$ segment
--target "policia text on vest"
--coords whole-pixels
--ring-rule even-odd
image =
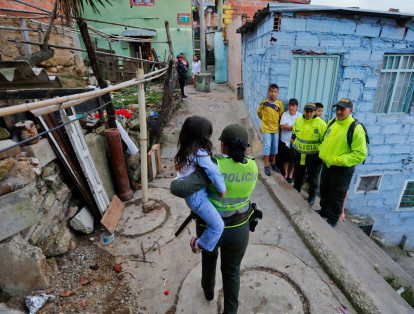
[[[256,182],[258,177],[258,172],[248,172],[246,173],[221,173],[224,179],[228,182]]]

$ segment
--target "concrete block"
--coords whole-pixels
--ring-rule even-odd
[[[391,42],[384,41],[383,39],[377,38],[371,38],[371,44],[374,51],[374,48],[377,48],[381,50],[385,50],[389,48],[393,48],[393,43]]]
[[[397,49],[402,50],[407,48],[407,44],[405,43],[394,43],[394,48]]]
[[[399,134],[399,133],[401,129],[401,125],[383,125],[382,128],[382,133],[385,134]]]
[[[272,74],[285,75],[289,75],[291,70],[291,67],[289,63],[285,63],[279,62],[278,63],[274,63],[272,66]]]
[[[373,50],[371,53],[370,60],[374,61],[382,61],[383,60],[384,55],[384,51],[380,50]],[[381,66],[382,64],[382,62],[381,62]]]
[[[374,102],[374,98],[375,96],[376,90],[372,89],[364,89],[363,95],[363,99],[364,101],[373,103]]]
[[[94,231],[93,230],[94,224],[94,219],[88,208],[85,205],[79,212],[69,223],[71,227],[78,231],[80,231],[84,233],[89,234]]]
[[[379,23],[380,19],[380,17],[376,16],[369,16],[363,15],[365,16],[355,16],[355,18],[358,18],[360,22],[367,23],[373,23],[371,24]]]
[[[28,152],[29,156],[32,157],[39,159],[40,163],[40,166],[43,167],[55,159],[56,159],[56,156],[51,146],[46,138],[42,138],[38,143],[31,145],[24,146],[21,150],[27,152]]]
[[[352,82],[350,90],[350,99],[355,102],[356,100],[357,102],[360,97],[363,89],[363,86],[361,82],[359,81],[354,81],[356,82]]]
[[[395,135],[388,135],[385,140],[385,144],[404,144],[406,141],[406,135],[397,134]]]
[[[339,85],[339,89],[345,91],[349,91],[351,87],[352,81],[353,80],[347,79],[342,79],[341,81],[340,79]]]
[[[279,48],[279,59],[282,60],[290,60],[292,56],[292,53],[290,48]]]
[[[369,49],[352,49],[348,57],[351,61],[366,61],[370,60],[371,54],[371,50]]]
[[[299,47],[315,47],[319,46],[319,39],[317,35],[307,34],[309,33],[305,33],[303,34],[297,34],[296,39],[296,46]]]
[[[0,241],[1,241],[39,222],[39,217],[37,213],[33,208],[32,204],[28,196],[35,191],[35,182],[33,182],[24,188],[7,194],[0,196]]]
[[[387,155],[391,153],[392,149],[392,145],[388,144],[389,145],[375,145],[371,144],[370,143],[369,150],[370,155],[374,156],[379,155]],[[368,132],[370,132],[369,130]]]
[[[395,40],[403,40],[405,32],[405,27],[400,27],[402,28],[395,26],[383,25],[382,28],[382,30],[380,34],[380,38]]]
[[[408,41],[412,41],[410,42],[414,41],[414,30],[412,29],[408,29],[405,37],[404,40]]]
[[[391,124],[397,124],[400,118],[400,115],[394,115],[396,114],[389,115],[391,114],[379,114],[377,118],[378,122],[382,125]]]
[[[349,91],[341,91],[341,89],[338,93],[337,99],[338,97],[338,99],[345,98],[349,98],[349,93],[350,95]]]
[[[370,77],[372,78],[367,78],[365,82],[365,88],[376,88],[378,83],[378,77]],[[382,58],[381,59],[382,61]]]
[[[355,33],[356,25],[355,21],[349,20],[342,20],[338,21],[332,21],[332,27],[331,29],[333,33],[344,34],[348,35],[353,34]]]
[[[296,18],[287,18],[287,17],[282,19],[281,28],[282,31],[289,32],[302,32],[306,30],[307,22],[307,20],[306,19]]]
[[[48,288],[49,284],[50,269],[40,248],[32,246],[25,241],[18,235],[9,240],[0,243],[0,289],[5,292],[13,296],[20,295],[24,295],[36,290]]]
[[[20,153],[20,146],[16,146],[0,153],[0,159],[4,158],[13,157],[18,154]],[[15,142],[9,139],[5,139],[0,141],[0,150],[2,150],[12,146],[16,144]]]
[[[357,107],[358,112],[367,112],[365,113],[371,112],[373,107],[373,103],[371,102],[361,102]]]
[[[379,155],[377,156],[373,156],[372,163],[374,164],[378,163],[382,164],[386,164],[389,163],[390,159],[390,156],[388,155]]]
[[[381,29],[381,27],[380,26],[364,23],[359,23],[358,25],[357,23],[355,34],[361,36],[367,37],[371,37],[375,38],[379,36]]]
[[[366,73],[365,69],[357,67],[346,67],[344,70],[343,78],[358,79],[364,80],[366,75]]]
[[[381,17],[380,22],[378,23],[383,24],[392,25],[396,26],[397,24],[396,19],[390,18]]]
[[[295,43],[295,36],[289,33],[275,32],[273,34],[273,38],[277,39],[276,44],[278,46],[293,46]]]
[[[307,21],[307,25],[306,29],[308,32],[315,33],[330,33],[332,30],[332,20],[322,20],[308,19]]]
[[[381,132],[381,126],[379,125],[365,125],[369,134],[369,135],[380,134]]]
[[[408,158],[409,158],[409,154],[391,154],[390,161],[391,162],[400,162],[405,163]]]
[[[393,150],[392,150],[394,154],[399,154],[410,153],[411,149],[410,145],[406,145],[396,144],[395,146],[394,144]]]
[[[360,38],[346,37],[343,42],[344,46],[353,47],[360,47],[361,45],[361,40]]]
[[[343,40],[339,38],[331,37],[322,37],[320,40],[320,46],[323,47],[339,47],[343,46]]]

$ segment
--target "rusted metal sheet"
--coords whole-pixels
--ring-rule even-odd
[[[47,73],[44,69],[40,68],[32,68],[28,62],[24,60],[20,60],[18,61],[0,61],[0,89],[8,89],[27,88],[31,88],[35,87],[37,88],[58,87],[62,86],[58,77],[54,76],[49,77]]]

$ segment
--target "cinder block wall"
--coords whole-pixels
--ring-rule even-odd
[[[277,83],[280,88],[279,98],[286,104],[289,87],[290,70],[292,58],[292,51],[298,50],[336,55],[340,56],[339,72],[334,97],[335,101],[343,97],[350,98],[355,104],[355,117],[366,125],[370,138],[369,153],[365,165],[357,165],[351,185],[346,208],[353,213],[372,217],[375,221],[374,231],[391,243],[398,244],[404,234],[409,235],[409,246],[414,247],[414,211],[398,211],[400,198],[407,180],[414,180],[414,105],[408,114],[377,114],[373,112],[373,104],[384,53],[414,53],[414,23],[410,22],[403,27],[399,27],[394,19],[362,16],[346,17],[319,15],[304,16],[284,13],[281,18],[281,26],[279,31],[273,31],[273,15],[258,23],[253,31],[243,35],[242,50],[242,62],[245,104],[256,128],[260,129],[261,123],[256,114],[256,110],[261,100],[267,97],[267,89],[270,83]],[[383,176],[379,192],[367,193],[356,193],[356,186],[359,176],[378,174]]]

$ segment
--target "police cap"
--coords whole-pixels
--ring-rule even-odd
[[[228,143],[233,139],[246,140],[247,143],[248,141],[248,134],[245,128],[240,125],[236,124],[233,124],[226,126],[223,130],[219,138],[219,140],[226,144],[227,143]]]
[[[316,105],[313,103],[310,102],[306,104],[304,108],[306,111],[306,109],[310,109],[314,111],[316,111]]]
[[[332,107],[339,106],[343,108],[353,108],[353,102],[351,100],[346,98],[343,98],[339,100],[336,105],[335,105]]]

